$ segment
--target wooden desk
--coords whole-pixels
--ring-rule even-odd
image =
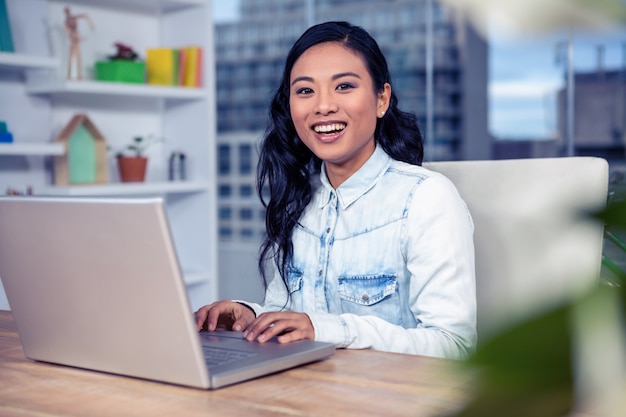
[[[470,375],[460,375],[451,361],[410,355],[393,354],[371,351],[338,350],[334,356],[326,360],[214,391],[201,390],[35,362],[25,359],[10,311],[0,311],[0,416],[169,416],[303,416],[439,416],[458,409],[467,401],[474,378]]]

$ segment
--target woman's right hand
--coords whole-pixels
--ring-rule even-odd
[[[205,330],[210,331],[214,331],[219,328],[236,331],[243,331],[251,322],[255,320],[255,313],[249,308],[239,303],[228,300],[222,300],[202,307],[194,313],[194,315],[198,331]]]

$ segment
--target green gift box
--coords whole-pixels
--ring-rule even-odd
[[[100,61],[96,62],[95,70],[96,74],[96,79],[100,81],[108,81],[134,83],[145,83],[145,63],[138,61],[112,60],[110,61]]]

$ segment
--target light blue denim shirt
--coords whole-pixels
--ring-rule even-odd
[[[280,276],[275,275],[267,290],[264,305],[250,304],[257,314],[284,309],[308,313],[314,328],[316,340],[330,342],[341,348],[365,348],[449,358],[464,358],[474,349],[476,342],[476,311],[473,224],[467,207],[450,181],[440,174],[415,166],[393,160],[378,146],[370,159],[354,174],[335,190],[322,170],[319,185],[293,234],[294,256],[289,268],[289,300]]]

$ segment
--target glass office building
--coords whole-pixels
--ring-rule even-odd
[[[491,159],[491,139],[488,133],[487,109],[488,49],[486,41],[458,14],[433,0],[240,0],[240,21],[215,25],[219,159],[220,239],[235,241],[257,240],[263,233],[263,213],[254,188],[256,161],[256,146],[266,125],[269,103],[280,78],[284,59],[293,43],[310,24],[331,20],[346,20],[363,27],[375,37],[388,60],[395,90],[401,109],[416,113],[426,141],[425,158],[432,160]]]

